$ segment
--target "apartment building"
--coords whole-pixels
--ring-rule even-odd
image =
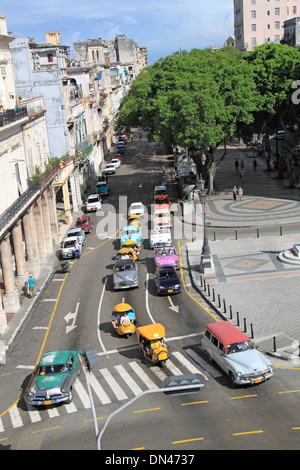
[[[283,30],[284,22],[292,18],[299,16],[300,12],[300,0],[234,0],[234,23],[236,46],[240,51],[251,51],[255,46],[267,43],[279,43],[284,35]]]

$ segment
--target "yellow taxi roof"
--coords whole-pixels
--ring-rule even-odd
[[[136,331],[141,335],[150,340],[153,339],[157,339],[165,336],[165,330],[164,326],[159,323],[155,323],[153,324],[147,325],[137,328]]]
[[[137,244],[134,240],[128,240],[124,242],[123,245],[124,246],[138,245]]]
[[[130,305],[126,303],[120,303],[118,304],[114,307],[113,311],[120,312],[122,312],[127,311],[132,309],[131,305]]]
[[[121,253],[126,253],[130,252],[133,253],[133,249],[129,246],[128,247],[124,246],[126,247],[123,246],[123,248],[119,249],[118,254],[120,253],[123,254]]]

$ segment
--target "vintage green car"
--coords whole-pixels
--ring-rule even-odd
[[[50,405],[62,403],[70,403],[73,397],[72,392],[72,387],[80,371],[80,366],[78,354],[81,354],[81,349],[78,351],[61,351],[47,352],[42,358],[37,368],[31,385],[27,393],[27,399],[29,404],[35,406]]]

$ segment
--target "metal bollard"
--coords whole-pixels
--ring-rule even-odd
[[[253,328],[253,324],[250,323],[251,337],[252,340],[254,337]]]
[[[239,322],[239,312],[236,312],[237,320],[237,325],[238,327],[240,323]]]
[[[226,313],[226,303],[224,299],[223,301],[224,313]]]
[[[242,319],[244,320],[244,331],[246,334],[247,329],[246,322],[246,318]]]
[[[213,287],[212,292],[213,298],[213,302],[215,302],[215,292]]]
[[[276,345],[276,337],[273,337],[273,351],[276,352],[277,352]]]
[[[232,311],[232,307],[231,304],[229,308],[230,310],[230,317],[228,318],[232,319],[233,318]]]

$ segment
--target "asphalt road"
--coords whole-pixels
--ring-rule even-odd
[[[152,203],[154,186],[161,183],[162,176],[161,165],[167,165],[168,155],[151,156],[153,146],[144,135],[142,140],[128,143],[122,166],[109,179],[111,194],[105,201],[102,212],[93,215],[94,229],[87,238],[81,259],[73,264],[68,274],[54,273],[22,327],[9,351],[6,364],[0,368],[1,387],[0,392],[0,444],[5,449],[19,450],[96,449],[94,425],[84,377],[82,372],[75,386],[73,404],[35,410],[27,406],[22,396],[37,360],[48,350],[83,348],[98,351],[100,362],[90,375],[99,429],[110,414],[142,391],[158,388],[166,376],[196,372],[204,374],[207,379],[205,390],[198,394],[172,397],[157,393],[142,397],[112,420],[102,439],[101,448],[107,450],[124,450],[139,449],[176,452],[215,449],[299,449],[300,413],[298,404],[300,389],[298,369],[277,368],[275,375],[269,382],[252,387],[234,388],[216,365],[206,363],[199,347],[199,337],[206,323],[214,321],[206,304],[200,303],[188,286],[189,278],[186,270],[180,270],[185,282],[182,294],[171,297],[158,297],[155,290],[153,253],[145,237],[138,264],[140,284],[138,289],[114,292],[112,284],[112,269],[119,244],[118,234],[124,223],[122,213],[133,201],[140,201],[148,207]],[[134,307],[139,326],[156,321],[165,325],[170,357],[164,369],[149,365],[142,360],[135,335],[127,339],[119,337],[113,332],[110,321],[112,308],[123,299]],[[144,237],[147,222],[144,218]]]

